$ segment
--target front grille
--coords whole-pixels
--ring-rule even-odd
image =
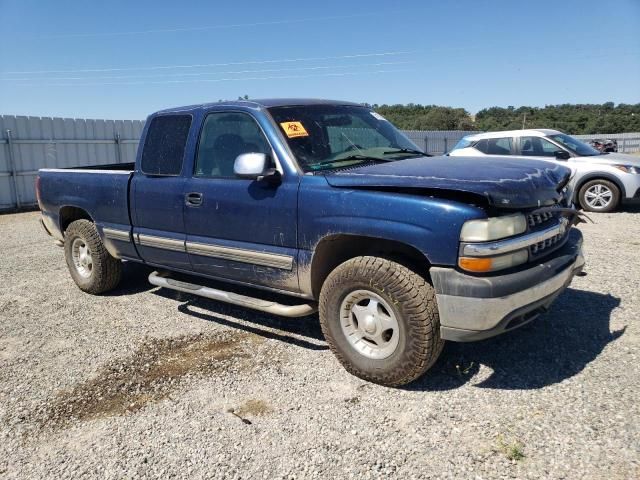
[[[544,213],[531,214],[527,215],[527,221],[530,228],[533,228],[541,225],[545,223],[554,217],[554,212],[542,212]]]
[[[564,221],[562,212],[552,210],[549,210],[538,213],[528,213],[526,217],[528,225],[528,231],[532,233],[546,229]],[[536,260],[543,256],[548,254],[560,247],[567,238],[569,228],[564,232],[552,237],[536,243],[529,246],[530,260]]]
[[[537,243],[530,246],[530,252],[532,256],[539,256],[545,253],[561,242],[565,238],[566,234],[558,234],[554,236],[543,241]]]

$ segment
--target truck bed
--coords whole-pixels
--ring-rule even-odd
[[[67,222],[66,218],[72,209],[81,209],[97,224],[99,229],[108,228],[117,228],[123,230],[131,230],[129,210],[129,185],[133,174],[134,163],[127,163],[59,169],[41,169],[36,183],[36,189],[45,227],[56,238],[62,241]]]

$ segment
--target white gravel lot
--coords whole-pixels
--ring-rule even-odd
[[[67,272],[62,249],[55,247],[38,225],[38,212],[0,215],[0,475],[5,478],[449,478],[640,478],[639,344],[640,282],[640,207],[612,214],[591,215],[596,224],[583,226],[588,276],[576,279],[545,316],[517,331],[475,344],[447,344],[439,362],[424,378],[402,390],[371,385],[345,373],[322,340],[317,317],[289,320],[158,289],[146,284],[147,269],[128,264],[124,285],[112,294],[93,298],[77,289]]]

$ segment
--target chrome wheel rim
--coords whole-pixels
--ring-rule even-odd
[[[84,240],[80,238],[76,238],[73,242],[71,248],[73,263],[78,274],[84,278],[88,278],[91,276],[93,268],[93,263],[90,249]]]
[[[397,348],[399,340],[399,325],[395,313],[384,299],[378,295],[368,290],[357,290],[348,294],[343,301],[340,308],[340,319],[342,331],[352,348],[365,357],[379,360],[391,356]]]
[[[599,209],[606,208],[611,202],[613,198],[613,193],[610,188],[605,185],[601,184],[595,184],[587,189],[585,193],[585,200],[588,205],[593,208]]]

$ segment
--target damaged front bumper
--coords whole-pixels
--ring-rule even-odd
[[[479,276],[469,275],[452,268],[433,267],[430,271],[436,293],[439,312],[441,337],[446,340],[465,342],[485,339],[513,329],[528,323],[546,310],[560,293],[566,289],[575,275],[581,272],[584,265],[584,258],[582,254],[582,234],[578,229],[572,229],[564,246],[543,260],[517,272],[491,276]]]

